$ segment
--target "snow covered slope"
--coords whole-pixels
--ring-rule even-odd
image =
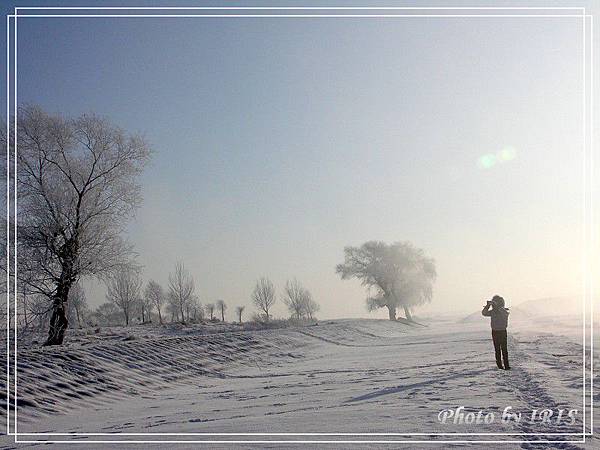
[[[427,433],[505,433],[499,436],[477,435],[478,440],[524,439],[522,433],[582,433],[582,386],[581,345],[553,334],[512,333],[509,340],[513,371],[496,370],[487,323],[467,324],[448,320],[429,322],[427,327],[412,327],[383,320],[336,320],[313,326],[257,331],[228,331],[206,334],[200,329],[180,335],[171,331],[166,337],[156,330],[131,340],[80,338],[61,349],[25,349],[19,352],[19,433],[68,433],[59,439],[81,441],[143,439],[134,433],[155,433],[152,438],[159,441],[312,439],[317,440],[448,440],[465,439],[464,435],[431,436]],[[580,409],[574,423],[531,423],[527,421],[502,423],[500,418],[506,406],[527,416],[535,409]],[[489,424],[440,423],[440,411],[462,407],[467,412],[493,413],[496,419]],[[274,436],[261,433],[349,433],[350,435]],[[41,440],[58,438],[45,435],[24,435],[21,439]],[[527,439],[567,439],[562,435],[527,437]],[[584,444],[554,444],[563,448],[585,448]],[[76,436],[71,433],[106,433],[94,436]],[[171,433],[189,433],[178,437]]]

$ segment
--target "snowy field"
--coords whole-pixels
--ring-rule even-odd
[[[100,331],[71,332],[68,344],[62,348],[42,348],[32,345],[19,351],[18,384],[18,433],[158,433],[151,438],[162,441],[215,440],[373,440],[449,440],[581,439],[576,435],[568,437],[558,435],[522,437],[519,433],[582,433],[582,362],[581,329],[576,317],[549,321],[535,320],[536,330],[528,327],[531,321],[516,317],[509,331],[509,349],[513,371],[500,371],[495,368],[488,321],[475,315],[464,319],[424,320],[426,327],[413,327],[384,320],[355,319],[327,321],[311,326],[241,332],[238,326],[143,327],[117,328]],[[494,420],[488,424],[440,423],[440,411],[461,407],[467,412],[494,413]],[[574,423],[530,423],[529,416],[534,409],[552,408],[555,417],[559,409],[578,409]],[[412,433],[408,435],[323,435],[319,436],[205,435],[173,436],[167,433]],[[136,440],[149,438],[131,434],[118,436],[55,436],[51,439],[76,440],[85,448],[105,448],[109,444],[93,445],[90,440]],[[459,435],[427,436],[418,433],[514,433],[518,435],[464,437]],[[470,446],[494,448],[542,448],[541,444],[478,444]],[[545,448],[598,448],[598,441],[591,442],[586,444],[545,444]],[[506,407],[522,414],[522,420],[503,423],[500,416]],[[230,443],[222,447],[282,447],[282,443],[239,444]],[[346,448],[351,444],[341,443],[312,443],[314,447]],[[435,444],[408,443],[407,448],[428,448]],[[43,440],[48,436],[23,435],[20,439]],[[461,446],[465,444],[438,443],[436,447]],[[19,444],[20,449],[41,444]],[[195,447],[191,442],[177,448]],[[360,448],[378,445],[361,443]]]

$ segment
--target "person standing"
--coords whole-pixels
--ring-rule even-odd
[[[508,317],[509,313],[508,308],[505,308],[505,301],[501,296],[495,295],[492,299],[487,302],[482,311],[482,315],[491,318],[492,338],[494,346],[496,363],[499,369],[510,370],[509,360],[508,359],[507,336]]]

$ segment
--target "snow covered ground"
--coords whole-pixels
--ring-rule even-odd
[[[94,447],[90,441],[151,439],[159,441],[277,441],[286,440],[341,441],[327,446],[342,449],[351,445],[345,441],[435,441],[439,443],[405,443],[406,448],[462,446],[441,441],[468,440],[580,440],[583,421],[581,322],[574,317],[548,323],[516,320],[510,327],[509,348],[513,371],[496,370],[488,322],[482,317],[480,321],[448,319],[426,321],[427,327],[413,327],[388,321],[363,319],[324,321],[315,326],[241,332],[236,326],[165,328],[138,327],[114,329],[97,334],[75,333],[64,348],[24,348],[19,351],[18,386],[18,433],[106,433],[92,436],[62,435],[21,435],[19,440],[75,440],[85,447]],[[490,423],[455,423],[451,417],[441,424],[439,412],[464,407],[463,413],[494,413]],[[366,435],[205,435],[192,433],[382,433]],[[533,409],[549,408],[555,412],[547,424],[529,420]],[[599,442],[557,443],[542,446],[556,448],[598,448]],[[542,448],[540,444],[519,443],[507,444],[478,444],[491,448]],[[281,447],[283,443],[259,444],[226,443],[222,447]],[[428,436],[423,433],[516,433],[493,436],[482,434],[476,436],[456,435]],[[513,419],[503,423],[501,416],[507,406],[511,413],[522,413],[520,423]],[[574,433],[570,435],[524,436],[520,433]],[[570,409],[578,410],[572,425],[566,415]],[[559,409],[565,410],[561,423],[555,423]],[[133,433],[157,433],[153,436],[141,436]],[[389,433],[411,433],[406,435],[383,435]],[[191,442],[178,448],[195,447]],[[168,433],[190,433],[181,437]],[[21,448],[40,444],[19,444]],[[315,442],[314,448],[327,445]]]

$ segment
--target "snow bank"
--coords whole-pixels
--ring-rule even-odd
[[[96,406],[109,401],[123,400],[129,397],[143,397],[150,392],[180,383],[188,383],[203,376],[227,378],[230,370],[283,364],[287,361],[302,358],[311,347],[326,342],[341,346],[367,346],[380,339],[405,333],[406,325],[384,321],[341,320],[327,322],[318,325],[256,331],[240,331],[240,325],[227,324],[188,326],[154,326],[118,327],[95,333],[90,330],[73,330],[66,345],[62,347],[42,347],[31,345],[18,351],[18,403],[20,420],[66,412],[73,408]],[[0,392],[4,393],[6,388],[2,384]],[[5,402],[0,402],[1,407],[5,410]]]

